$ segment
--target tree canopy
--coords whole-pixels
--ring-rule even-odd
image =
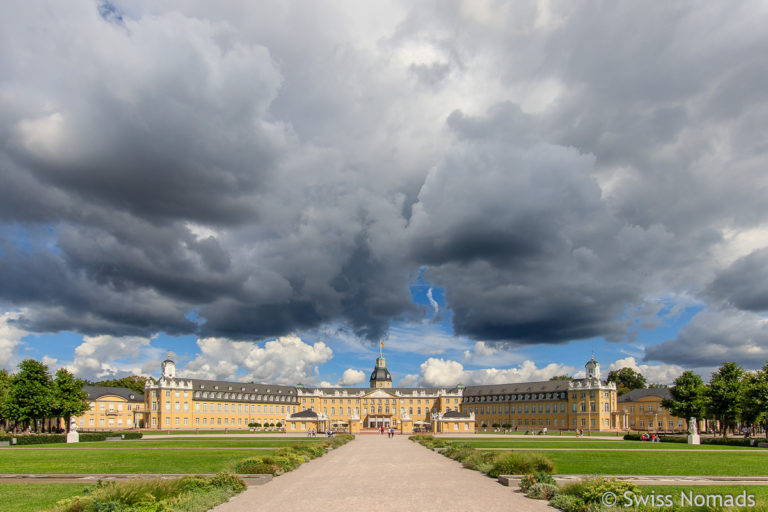
[[[90,383],[93,385],[112,387],[119,387],[128,388],[143,394],[147,377],[134,375],[117,379],[111,379]]]
[[[76,378],[66,369],[61,368],[57,370],[53,388],[53,400],[52,415],[56,417],[63,417],[66,421],[66,431],[70,432],[70,421],[72,416],[79,416],[88,410],[87,394],[83,389],[84,381]]]
[[[736,362],[726,362],[713,374],[709,384],[705,391],[705,407],[710,416],[719,421],[724,437],[729,429],[735,427],[741,412],[742,392],[745,386],[743,381],[744,371]]]
[[[693,371],[686,371],[674,381],[674,386],[669,390],[672,398],[663,400],[662,406],[669,410],[672,414],[685,420],[687,425],[690,418],[695,417],[699,419],[703,418],[704,414],[704,396],[705,386],[701,377]]]
[[[25,426],[31,425],[37,431],[37,421],[51,416],[53,397],[52,381],[46,365],[32,359],[27,359],[18,364],[19,372],[12,377],[12,384],[7,405],[8,418]]]
[[[625,367],[618,370],[613,370],[608,374],[607,381],[616,383],[618,395],[622,395],[634,389],[643,389],[647,387],[647,383],[645,377],[640,373],[631,368]]]

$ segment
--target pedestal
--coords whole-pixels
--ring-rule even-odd
[[[71,431],[67,434],[66,443],[78,443],[79,441],[79,433],[76,431]]]
[[[700,436],[697,434],[689,434],[688,437],[688,444],[696,445],[700,445]]]

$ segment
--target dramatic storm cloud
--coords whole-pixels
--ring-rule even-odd
[[[483,343],[487,361],[494,350],[595,338],[632,342],[638,328],[657,325],[660,310],[696,304],[707,309],[667,344],[648,348],[646,358],[672,364],[715,364],[727,359],[765,358],[762,316],[768,311],[767,200],[765,128],[768,124],[768,15],[765,3],[711,4],[511,3],[461,1],[440,3],[268,2],[216,5],[197,2],[16,2],[0,22],[0,301],[4,309],[2,346],[15,351],[22,332],[74,331],[88,337],[74,364],[92,376],[115,370],[94,356],[114,339],[147,340],[157,333],[198,335],[202,358],[186,365],[196,375],[229,379],[239,367],[251,378],[287,382],[312,376],[312,368],[333,357],[329,348],[303,343],[291,334],[333,326],[369,342],[387,336],[392,324],[448,315],[455,335]],[[429,359],[419,376],[407,375],[405,382],[439,383],[460,376],[469,382],[545,377],[568,368],[522,366],[516,374],[480,375],[451,360]],[[415,305],[409,287],[417,274],[443,293],[440,306],[429,291],[429,310]],[[275,346],[234,348],[231,341],[272,339]],[[338,383],[360,383],[359,370],[348,369]],[[276,370],[294,356],[304,362],[300,369]],[[745,331],[728,336],[718,325],[733,325]],[[245,359],[223,357],[229,349]]]

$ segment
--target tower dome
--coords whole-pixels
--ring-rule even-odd
[[[592,355],[591,359],[587,362],[585,366],[586,374],[586,378],[590,380],[601,380],[600,373],[600,364],[594,359],[594,355]]]
[[[175,374],[176,366],[174,361],[170,359],[171,355],[169,352],[166,359],[161,364],[161,371],[162,377],[169,378],[175,378]]]
[[[370,377],[370,388],[392,388],[392,377],[386,366],[385,359],[381,356],[376,359],[376,365]]]

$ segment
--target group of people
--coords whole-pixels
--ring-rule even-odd
[[[315,429],[311,429],[307,431],[307,437],[316,437],[317,433]],[[328,437],[333,437],[334,432],[332,431],[334,430],[328,430],[324,432],[320,432],[323,433]]]
[[[641,436],[641,441],[659,442],[661,441],[659,436],[655,433],[651,434],[645,433]]]
[[[388,438],[393,438],[395,434],[395,429],[392,427],[384,429],[386,428],[382,426],[380,428],[380,434],[382,435],[386,432],[388,436]]]

